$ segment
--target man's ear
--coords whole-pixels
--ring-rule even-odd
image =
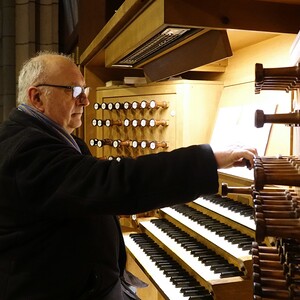
[[[44,112],[44,106],[43,102],[41,98],[41,94],[38,88],[34,87],[30,87],[28,91],[29,103],[30,105],[34,107],[41,112]]]

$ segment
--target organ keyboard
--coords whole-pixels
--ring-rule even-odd
[[[193,234],[201,233],[201,240],[206,240],[206,243],[211,245],[211,248],[215,249],[229,259],[233,260],[245,257],[250,261],[249,252],[249,244],[251,245],[253,239],[251,237],[244,234],[219,221],[208,216],[186,205],[177,206],[169,208],[165,208],[161,210],[164,214],[165,218],[171,218],[175,222],[179,222],[185,227],[187,231],[191,230]],[[242,266],[241,261],[236,263]]]
[[[124,235],[124,238],[127,248],[131,254],[135,257],[137,261],[142,262],[142,267],[149,277],[155,279],[154,283],[166,299],[175,299],[179,300],[186,299],[194,299],[211,300],[213,299],[212,295],[191,276],[174,260],[161,248],[151,239],[145,234],[139,234]]]
[[[209,214],[208,210],[223,216],[239,224],[243,224],[247,228],[249,228],[251,232],[255,230],[255,224],[253,216],[253,208],[250,206],[236,201],[232,201],[232,199],[228,198],[221,197],[220,195],[214,195],[216,196],[204,197],[198,198],[194,203],[206,209],[208,214]]]
[[[190,203],[159,209],[158,216],[140,219],[138,225],[139,233],[131,234],[124,234],[127,250],[137,263],[140,268],[146,273],[153,284],[158,289],[165,299],[199,299],[230,300],[243,298],[251,300],[252,294],[252,259],[251,250],[255,235],[255,226],[253,218],[253,210],[251,206],[239,203],[228,198],[223,198],[219,195],[202,197]],[[181,289],[176,287],[170,278],[157,267],[155,257],[151,257],[142,249],[137,240],[138,235],[159,246],[164,255],[169,257],[177,264],[184,268],[186,280],[191,280],[197,287],[197,293],[190,298],[183,295]],[[205,296],[197,294],[199,290],[205,290]],[[218,214],[219,218],[213,217],[213,213]]]

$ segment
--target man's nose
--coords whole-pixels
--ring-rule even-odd
[[[80,105],[87,106],[90,104],[88,97],[85,93],[82,93],[78,99],[78,102]]]

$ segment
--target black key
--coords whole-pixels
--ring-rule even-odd
[[[180,289],[180,292],[184,294],[188,291],[202,292],[205,291],[207,292],[208,291],[204,288],[206,287],[200,286],[193,286],[191,287],[184,287]]]
[[[210,294],[205,295],[191,296],[190,295],[189,300],[212,300],[214,299],[212,295]]]
[[[237,276],[244,276],[244,273],[241,271],[225,271],[221,273],[220,276],[222,278],[232,277]]]

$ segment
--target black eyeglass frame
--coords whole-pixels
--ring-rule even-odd
[[[44,86],[53,87],[62,88],[72,90],[72,97],[75,99],[79,99],[81,94],[85,94],[87,98],[88,96],[90,87],[73,86],[65,86],[61,85],[49,84],[43,83],[45,84],[39,84],[34,86],[37,87]],[[81,90],[81,91],[76,97],[74,94],[75,88],[80,88]]]

